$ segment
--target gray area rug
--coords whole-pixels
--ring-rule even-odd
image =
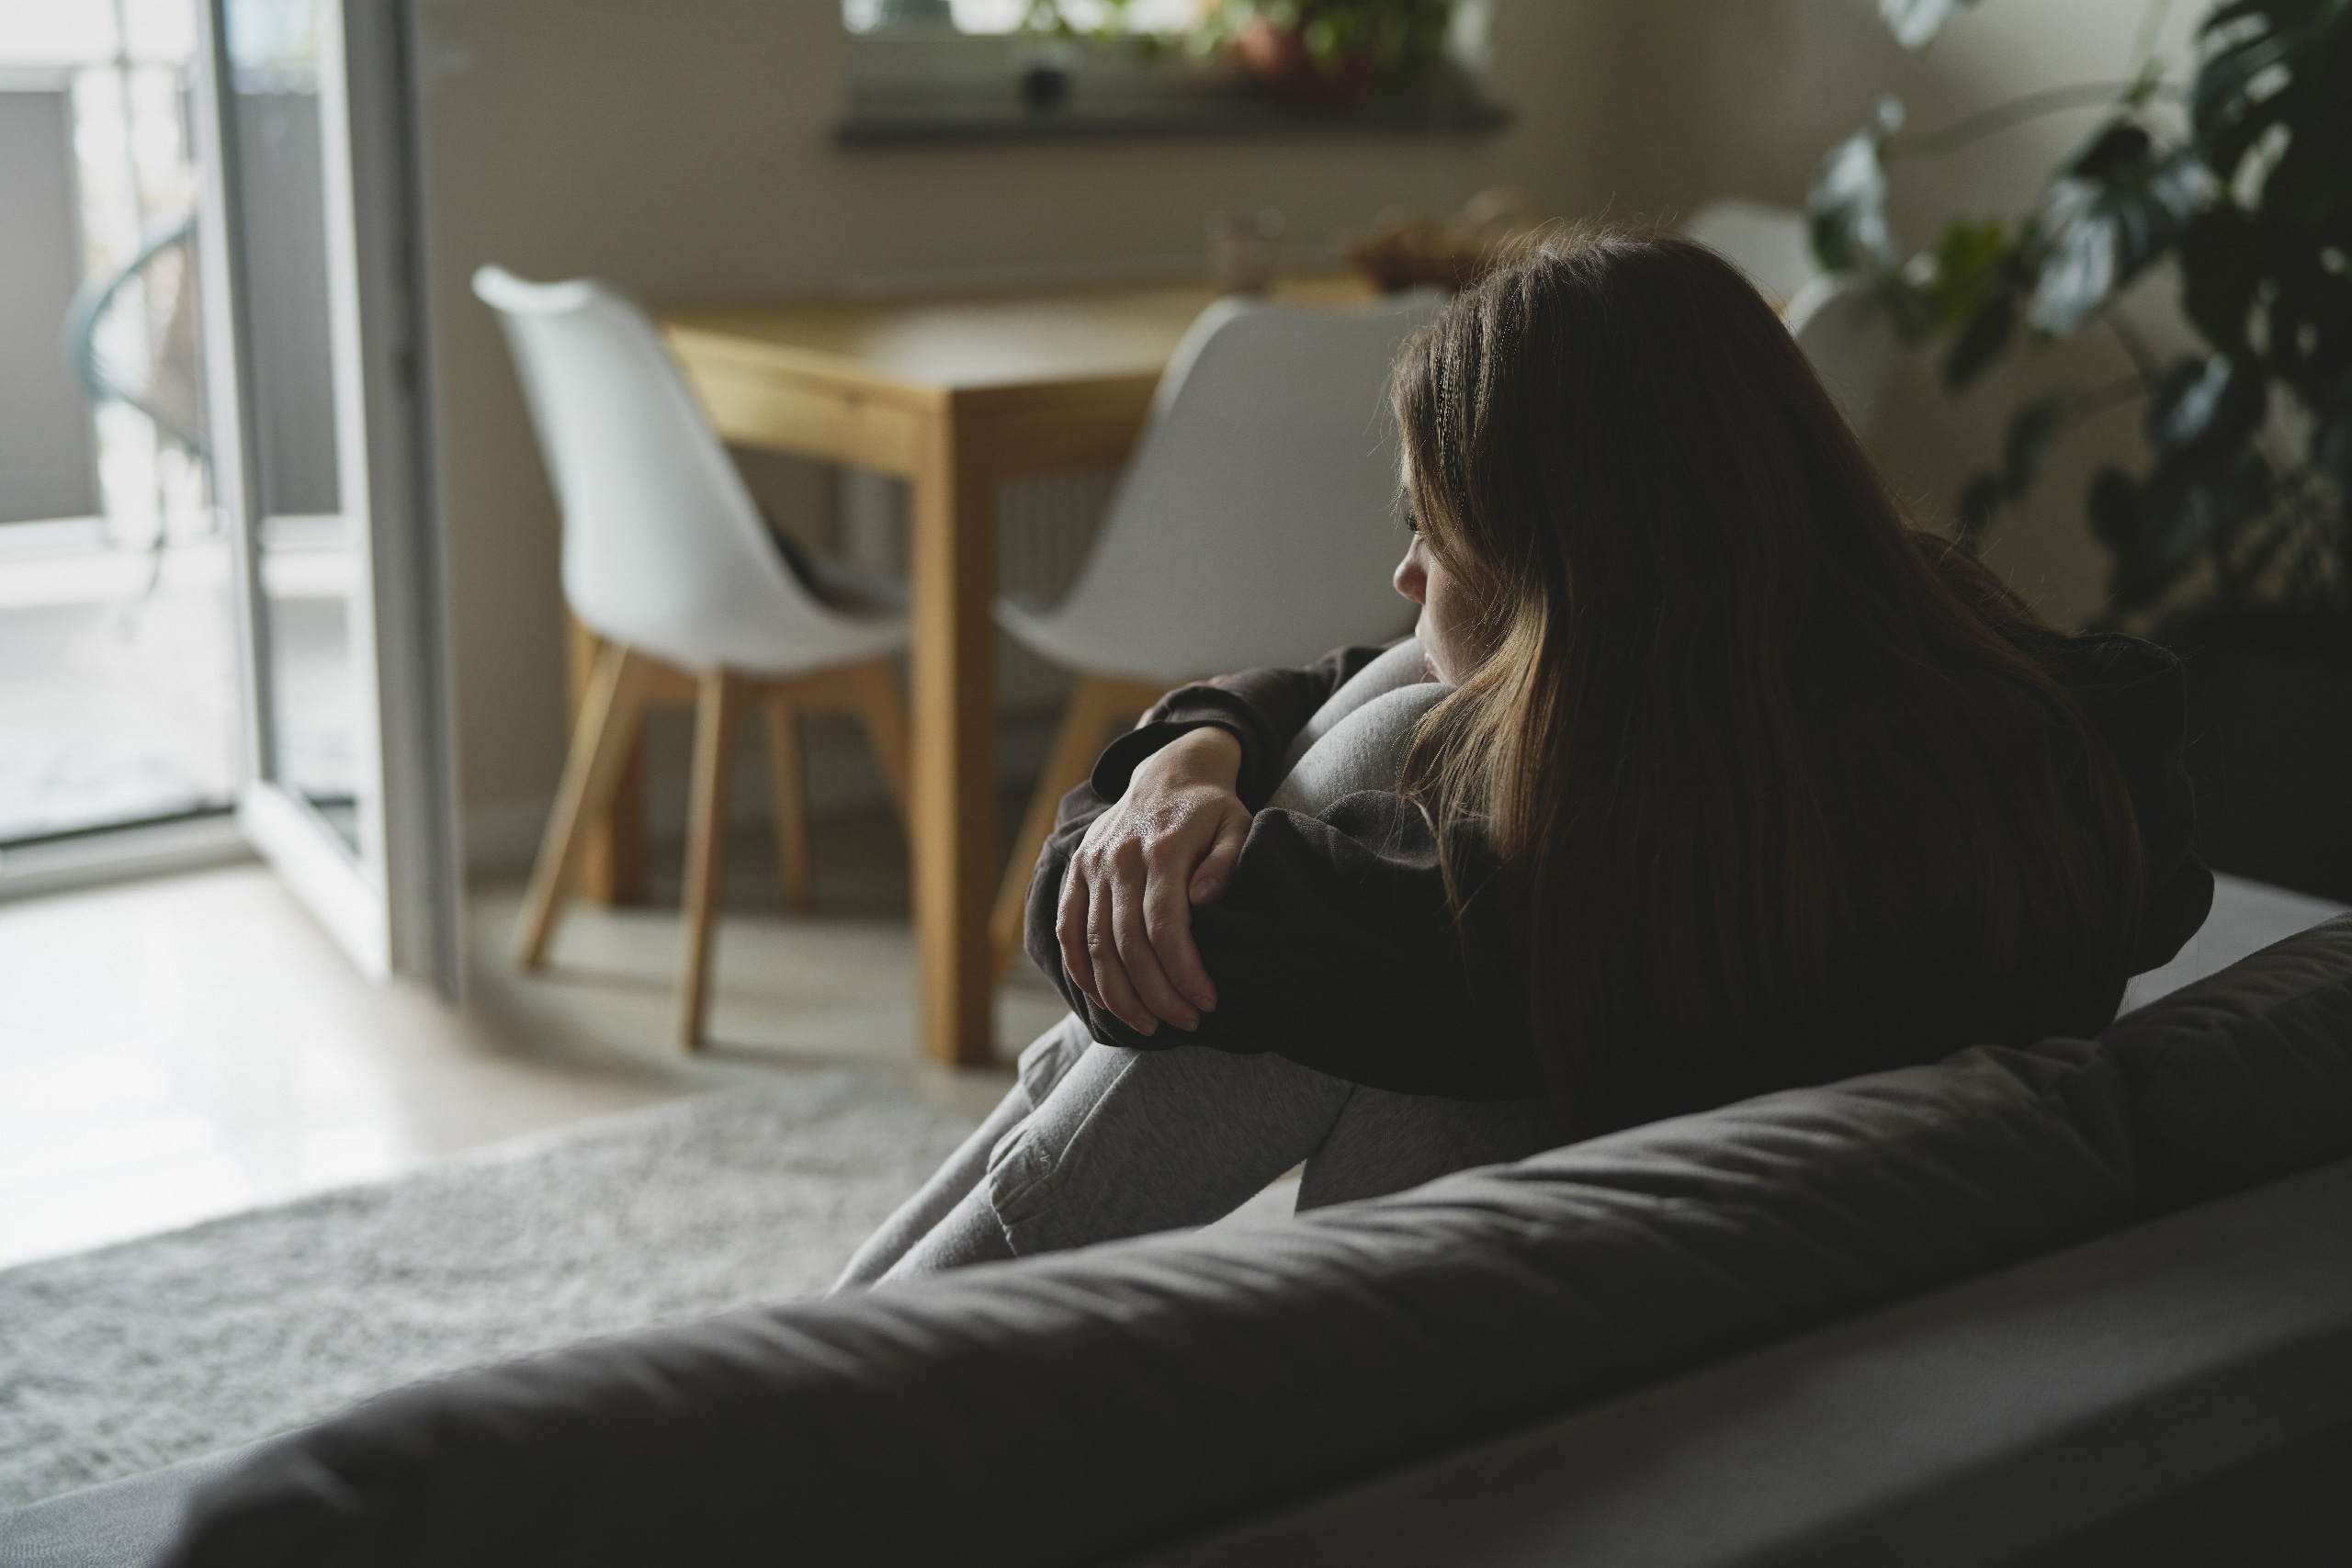
[[[942,1160],[967,1130],[880,1081],[843,1071],[731,1089],[531,1138],[401,1178],[220,1219],[182,1231],[0,1272],[0,1509],[232,1446],[299,1425],[401,1383],[589,1337],[823,1291],[863,1237]]]

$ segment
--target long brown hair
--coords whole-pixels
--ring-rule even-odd
[[[1913,531],[1787,331],[1740,274],[1702,245],[1672,236],[1593,229],[1553,232],[1464,294],[1406,349],[1394,385],[1417,524],[1442,567],[1478,600],[1490,657],[1429,718],[1409,758],[1403,788],[1434,821],[1458,916],[1502,931],[1522,964],[1536,1040],[1562,1112],[1580,1134],[1986,1042],[2099,1028],[2116,1005],[2141,898],[2141,861],[2130,798],[2098,736],[2034,650],[2058,637],[1984,570],[1931,536]]]

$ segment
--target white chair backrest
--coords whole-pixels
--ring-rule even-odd
[[[1747,275],[1777,310],[1785,308],[1823,271],[1813,256],[1805,216],[1794,209],[1736,198],[1721,198],[1704,205],[1684,226],[1686,234],[1721,254]]]
[[[648,318],[626,298],[591,279],[535,285],[487,265],[473,276],[474,291],[500,312],[563,516],[562,581],[568,602],[583,623],[602,634],[687,667],[781,671],[826,662],[835,618],[788,571],[743,483]]]
[[[1361,311],[1298,309],[1233,299],[1214,304],[1190,330],[1159,384],[1151,424],[1112,503],[1099,544],[1069,596],[1048,615],[1016,624],[1040,649],[1080,668],[1151,679],[1175,679],[1255,666],[1297,664],[1344,643],[1383,640],[1410,626],[1414,608],[1396,593],[1389,579],[1408,540],[1396,511],[1398,448],[1385,389],[1402,340],[1442,310],[1442,297],[1420,292]]]
[[[1899,358],[1900,347],[1891,321],[1869,280],[1847,275],[1823,275],[1801,291],[1781,314],[1785,323],[1858,434],[1869,435]]]
[[[1898,357],[1899,344],[1871,288],[1863,278],[1824,273],[1812,253],[1806,218],[1798,210],[1726,197],[1705,205],[1686,225],[1685,232],[1725,256],[1743,271],[1777,310],[1858,434],[1869,434]]]

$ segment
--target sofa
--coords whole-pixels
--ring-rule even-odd
[[[2352,916],[2271,946],[2085,1039],[1966,1051],[1944,1062],[1767,1097],[1448,1178],[1406,1193],[1251,1226],[1156,1236],[618,1337],[400,1390],[261,1445],[0,1515],[4,1568],[334,1565],[866,1563],[1433,1564],[2339,1564],[2352,1561]]]

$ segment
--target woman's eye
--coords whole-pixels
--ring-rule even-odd
[[[1409,532],[1418,536],[1419,531],[1417,516],[1412,508],[1408,506],[1404,510],[1404,521]]]

